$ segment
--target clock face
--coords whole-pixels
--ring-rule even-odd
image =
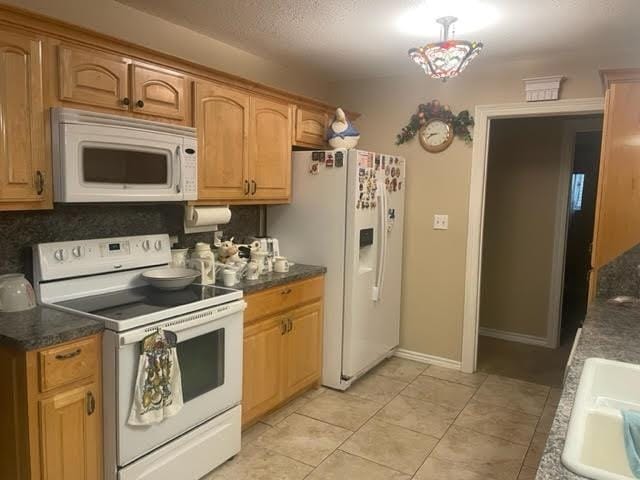
[[[420,141],[422,145],[427,151],[435,153],[445,150],[451,143],[453,139],[453,131],[450,125],[444,121],[436,119],[432,119],[426,123],[424,127],[420,131]]]

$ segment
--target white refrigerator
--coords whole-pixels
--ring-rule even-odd
[[[292,204],[267,207],[267,234],[279,239],[281,252],[291,261],[326,266],[324,317],[323,367],[322,383],[329,387],[344,390],[356,379],[392,353],[399,343],[405,178],[405,161],[402,157],[358,150],[337,150],[292,153]]]

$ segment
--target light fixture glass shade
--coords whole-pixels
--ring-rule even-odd
[[[457,20],[453,17],[445,17],[437,21],[443,25],[443,41],[428,44],[423,47],[414,48],[410,49],[408,53],[410,58],[424,70],[426,74],[433,78],[440,79],[445,81],[449,78],[455,77],[461,73],[466,67],[481,51],[483,44],[479,42],[472,42],[461,40],[448,40],[448,32],[450,25]]]

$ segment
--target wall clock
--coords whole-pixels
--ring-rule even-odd
[[[453,140],[454,136],[453,128],[451,124],[441,119],[435,118],[427,121],[419,132],[419,139],[421,144],[424,149],[431,153],[435,153],[442,152],[450,146]]]

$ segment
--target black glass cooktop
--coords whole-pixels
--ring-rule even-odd
[[[210,299],[233,292],[235,290],[208,285],[193,284],[184,289],[176,291],[164,291],[148,286],[141,287],[79,298],[55,303],[59,306],[115,320],[125,320],[146,315],[175,307]]]

